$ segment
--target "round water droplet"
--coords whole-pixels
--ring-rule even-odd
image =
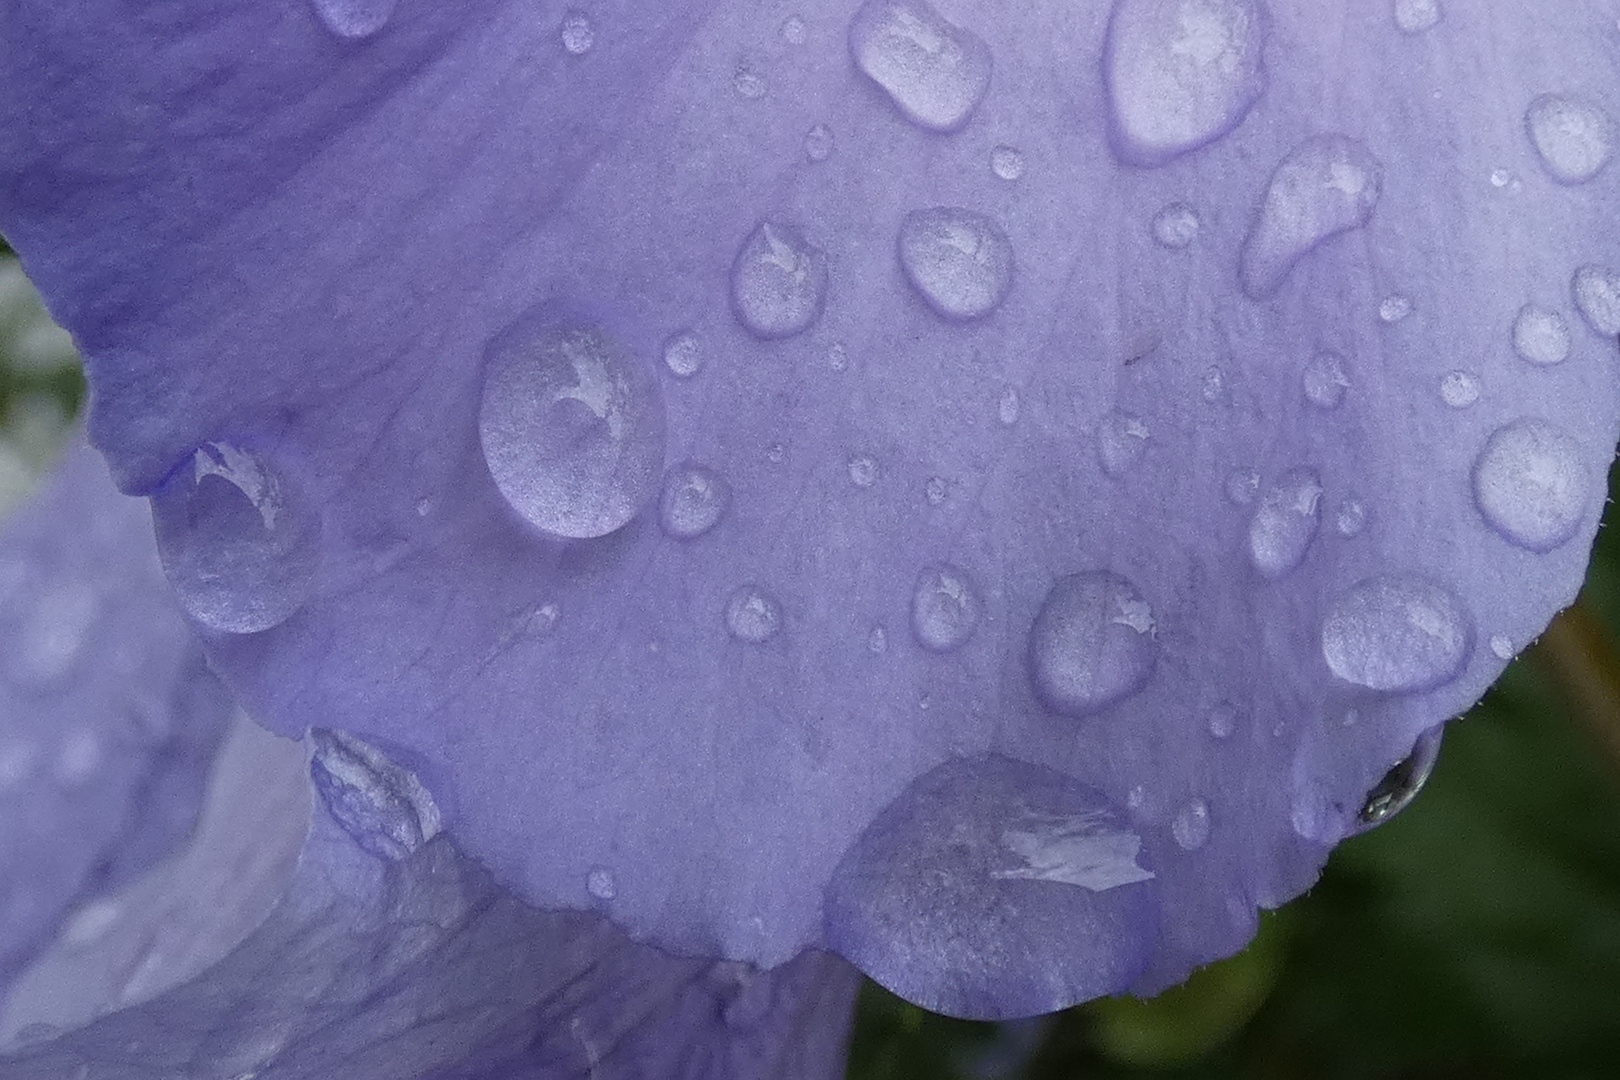
[[[982,605],[971,579],[964,570],[950,565],[937,565],[925,568],[918,577],[912,598],[911,621],[912,630],[920,645],[935,652],[947,652],[960,647],[970,639],[980,617]]]
[[[1351,538],[1362,532],[1365,527],[1367,514],[1364,504],[1357,498],[1347,497],[1339,505],[1335,513],[1335,528],[1339,535],[1346,538]]]
[[[1179,811],[1172,823],[1172,835],[1178,846],[1187,851],[1193,851],[1202,848],[1207,842],[1211,831],[1210,812],[1207,802],[1202,799],[1195,799]]]
[[[1217,739],[1226,739],[1234,733],[1239,719],[1239,709],[1230,701],[1221,701],[1212,706],[1206,718],[1206,726],[1211,736]]]
[[[158,551],[167,576],[183,608],[195,621],[211,629],[231,633],[254,633],[280,624],[305,604],[311,593],[319,561],[320,514],[295,482],[267,458],[226,443],[209,443],[200,448],[151,499]]]
[[[785,43],[796,46],[805,44],[808,38],[808,28],[804,19],[796,14],[792,14],[785,19],[780,28],[780,37]]]
[[[1263,201],[1248,231],[1240,257],[1240,274],[1244,292],[1257,300],[1276,292],[1295,263],[1333,236],[1364,226],[1370,220],[1381,193],[1383,166],[1361,142],[1344,136],[1326,135],[1306,139],[1287,155],[1272,174]]]
[[[1302,381],[1304,395],[1309,402],[1319,408],[1326,410],[1337,408],[1341,403],[1350,384],[1340,355],[1330,352],[1318,352],[1305,366]]]
[[[1380,304],[1378,314],[1380,320],[1388,325],[1403,320],[1412,314],[1414,307],[1412,302],[1408,297],[1396,294],[1385,298]]]
[[[1176,250],[1187,248],[1197,236],[1201,228],[1201,220],[1195,209],[1188,204],[1179,202],[1167,205],[1154,216],[1151,225],[1152,236],[1157,243],[1166,248]]]
[[[349,40],[360,40],[374,35],[386,25],[396,6],[398,0],[314,0],[313,6],[322,23],[336,36]]]
[[[1605,167],[1612,155],[1616,132],[1614,122],[1604,110],[1592,102],[1560,94],[1544,94],[1533,100],[1525,115],[1526,130],[1547,172],[1559,183],[1574,185],[1591,180]]]
[[[1047,595],[1030,632],[1030,666],[1035,689],[1050,709],[1077,718],[1098,712],[1142,690],[1153,673],[1158,651],[1152,610],[1129,580],[1105,570],[1074,574],[1058,581]]]
[[[535,528],[557,538],[580,539],[604,536],[626,525],[657,493],[663,466],[665,422],[659,387],[646,369],[596,326],[543,308],[498,334],[488,347],[478,426],[482,450],[493,481],[511,507]]]
[[[768,81],[764,73],[750,62],[743,62],[738,65],[733,74],[732,85],[734,92],[740,97],[746,100],[757,100],[763,97],[768,89]]]
[[[949,492],[949,484],[943,477],[931,476],[925,483],[924,490],[926,501],[931,505],[937,506],[941,504],[947,499]]]
[[[765,456],[770,463],[779,465],[785,462],[786,452],[783,444],[779,443],[773,443],[766,447]]]
[[[1136,415],[1116,411],[1107,415],[1099,422],[1097,433],[1099,459],[1106,473],[1115,478],[1123,477],[1143,456],[1150,433],[1145,423]]]
[[[807,159],[812,162],[823,162],[830,156],[834,146],[834,137],[830,128],[825,123],[819,123],[812,126],[807,132],[803,141],[804,152]]]
[[[1570,355],[1571,337],[1567,322],[1560,313],[1530,303],[1521,308],[1515,319],[1512,334],[1514,350],[1521,359],[1538,366],[1549,366],[1561,363]]]
[[[1593,491],[1593,479],[1578,441],[1542,419],[1526,418],[1506,424],[1492,434],[1473,465],[1472,482],[1475,503],[1482,516],[1504,539],[1533,552],[1548,552],[1573,539],[1583,519]]]
[[[681,378],[689,378],[697,374],[703,366],[704,358],[702,346],[699,338],[692,331],[680,331],[667,338],[662,349],[665,364],[673,374]]]
[[[1444,375],[1439,384],[1439,393],[1445,404],[1453,408],[1460,409],[1466,408],[1476,403],[1481,395],[1481,387],[1479,379],[1471,373],[1463,370],[1453,370]]]
[[[1001,303],[1011,286],[1014,272],[1014,258],[1010,241],[999,225],[986,215],[957,207],[936,207],[907,213],[898,236],[898,255],[907,280],[940,316],[960,322],[985,317]]]
[[[1104,58],[1104,77],[1111,112],[1110,139],[1116,155],[1128,165],[1157,166],[1218,139],[1236,127],[1267,87],[1261,51],[1266,26],[1258,0],[1116,0],[1109,23]]]
[[[826,252],[808,243],[796,230],[786,225],[767,221],[761,223],[745,241],[734,262],[731,274],[731,295],[734,312],[744,328],[760,339],[778,339],[793,336],[809,328],[821,314],[828,282]]]
[[[588,892],[593,898],[603,901],[609,901],[615,898],[617,893],[617,885],[615,876],[609,868],[597,867],[590,870],[587,875],[586,887]]]
[[[1493,654],[1503,660],[1510,660],[1516,655],[1512,640],[1505,635],[1497,634],[1490,638],[1489,645]]]
[[[685,462],[670,469],[665,478],[660,500],[660,525],[674,539],[689,540],[707,533],[721,520],[730,504],[732,490],[724,477],[709,467],[692,462]]]
[[[1238,468],[1228,474],[1223,483],[1223,492],[1229,502],[1238,507],[1250,506],[1258,496],[1260,481],[1259,473],[1251,468]]]
[[[1493,187],[1500,188],[1507,187],[1514,179],[1512,173],[1507,169],[1498,167],[1492,170],[1489,176],[1489,181]]]
[[[766,642],[775,636],[781,628],[782,614],[779,603],[756,585],[744,585],[733,592],[726,602],[725,620],[728,631],[739,641],[754,644]]]
[[[436,803],[414,773],[396,764],[373,745],[339,730],[311,728],[308,736],[313,749],[310,765],[311,780],[328,813],[366,852],[395,861],[415,852],[440,832],[441,818]]]
[[[1387,574],[1365,579],[1338,595],[1328,606],[1321,633],[1322,654],[1330,670],[1341,680],[1373,690],[1406,693],[1428,691],[1451,681],[1462,671],[1472,650],[1473,628],[1460,599],[1449,589],[1413,574]]]
[[[850,481],[855,487],[864,489],[872,487],[876,482],[879,476],[879,467],[876,461],[870,457],[863,455],[851,456],[847,463],[847,470]]]
[[[1620,334],[1620,274],[1601,266],[1587,265],[1579,268],[1572,277],[1571,290],[1575,305],[1591,329],[1601,336],[1612,338]]]
[[[1000,179],[1010,182],[1020,179],[1025,169],[1024,155],[1017,148],[1006,145],[997,145],[991,150],[990,161],[992,172]]]
[[[1319,505],[1323,490],[1315,470],[1301,468],[1287,472],[1264,492],[1251,519],[1248,535],[1248,545],[1251,563],[1266,578],[1276,580],[1286,575],[1300,564],[1316,535],[1320,519]]]
[[[885,92],[906,119],[924,128],[944,133],[963,127],[989,87],[992,68],[990,49],[978,36],[945,20],[924,0],[867,0],[854,15],[848,30],[849,47],[857,69]]]
[[[591,19],[585,12],[575,9],[571,9],[565,12],[560,27],[560,40],[565,51],[571,56],[581,56],[589,52],[594,45],[594,27]]]
[[[1419,34],[1434,27],[1442,18],[1442,11],[1438,0],[1394,0],[1393,15],[1396,26],[1403,32],[1409,34]]]
[[[1374,827],[1387,821],[1411,804],[1431,776],[1438,757],[1442,729],[1437,725],[1418,739],[1411,753],[1391,768],[1382,779],[1367,795],[1357,815],[1359,824],[1365,828]]]
[[[1020,397],[1016,387],[1008,386],[1003,389],[998,401],[997,412],[1000,423],[1006,426],[1011,426],[1017,422],[1020,411]]]

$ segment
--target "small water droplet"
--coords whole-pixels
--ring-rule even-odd
[[[947,499],[949,492],[949,483],[941,476],[932,476],[927,479],[924,490],[926,501],[931,505],[937,506],[941,504]]]
[[[848,368],[849,361],[846,347],[841,342],[834,342],[827,348],[826,355],[828,365],[834,372],[842,372]]]
[[[424,496],[416,500],[414,507],[415,513],[420,517],[427,517],[432,513],[435,506],[434,502],[430,497]]]
[[[1380,304],[1378,312],[1379,319],[1386,324],[1392,324],[1403,320],[1411,315],[1414,309],[1412,301],[1404,295],[1395,294],[1385,298]]]
[[[1335,528],[1339,535],[1346,538],[1351,538],[1362,532],[1365,527],[1367,514],[1364,504],[1357,498],[1347,497],[1339,505],[1335,514]]]
[[[914,587],[911,612],[911,626],[916,639],[923,647],[936,652],[948,652],[965,644],[971,638],[981,614],[982,604],[971,579],[963,569],[943,564],[927,567],[921,572]]]
[[[780,28],[780,37],[785,43],[796,46],[805,44],[808,37],[808,28],[804,19],[795,13],[785,19]]]
[[[1513,182],[1514,176],[1509,170],[1499,167],[1493,169],[1489,175],[1489,181],[1493,187],[1500,188],[1504,188]]]
[[[1612,338],[1620,334],[1620,275],[1604,267],[1593,265],[1586,265],[1577,269],[1572,278],[1571,289],[1575,305],[1591,329],[1600,336]]]
[[[1151,231],[1154,240],[1163,247],[1174,250],[1185,249],[1196,238],[1201,228],[1201,219],[1193,207],[1185,203],[1177,202],[1164,207],[1152,218]]]
[[[823,250],[808,243],[794,228],[768,220],[758,225],[741,247],[731,271],[731,294],[734,312],[743,327],[758,338],[769,340],[794,336],[809,328],[821,314],[828,283],[827,257]]]
[[[1175,841],[1183,850],[1192,851],[1200,849],[1207,843],[1211,829],[1209,805],[1202,799],[1194,799],[1179,812],[1172,823],[1172,834]]]
[[[885,653],[887,649],[887,637],[886,630],[881,626],[876,626],[868,633],[866,645],[869,651],[875,655],[879,655]]]
[[[1614,122],[1604,110],[1592,102],[1561,94],[1544,94],[1533,100],[1525,115],[1526,130],[1547,172],[1559,183],[1573,185],[1591,180],[1605,167],[1612,155],[1616,132]]]
[[[560,39],[565,52],[572,56],[582,56],[591,51],[594,45],[594,26],[588,14],[577,9],[571,9],[565,12],[560,27]]]
[[[601,901],[611,901],[617,896],[617,884],[615,876],[612,871],[604,867],[597,867],[590,870],[587,875],[586,887],[589,894],[594,898]]]
[[[1444,403],[1450,407],[1457,409],[1467,408],[1477,402],[1481,393],[1481,385],[1478,377],[1469,372],[1461,370],[1453,370],[1443,376],[1439,384],[1439,393]]]
[[[1239,468],[1229,472],[1223,483],[1223,492],[1229,502],[1238,507],[1250,506],[1258,496],[1260,481],[1259,473],[1251,468]]]
[[[1020,398],[1017,389],[1011,386],[1006,386],[999,397],[997,412],[1000,423],[1006,426],[1011,426],[1017,422],[1020,412]]]
[[[1240,256],[1240,273],[1245,293],[1256,300],[1277,291],[1293,265],[1329,238],[1362,227],[1370,220],[1381,193],[1383,166],[1361,142],[1344,136],[1326,135],[1306,139],[1287,155],[1272,174],[1262,203],[1251,225]]]
[[[765,456],[770,463],[778,465],[782,464],[785,460],[786,454],[785,447],[779,442],[767,446],[765,452]]]
[[[879,477],[879,467],[876,461],[870,457],[862,455],[857,455],[850,458],[847,463],[847,471],[851,482],[855,487],[864,489],[872,487]]]
[[[492,478],[509,505],[537,530],[558,538],[581,539],[603,536],[622,528],[656,495],[663,468],[665,428],[660,388],[647,369],[597,327],[543,308],[496,335],[488,348],[479,421],[480,444]]]
[[[1382,779],[1367,795],[1357,815],[1359,825],[1372,828],[1385,822],[1410,805],[1426,784],[1437,762],[1440,740],[1440,728],[1436,727],[1419,738],[1410,754],[1391,768]]]
[[[1543,419],[1523,418],[1496,429],[1474,463],[1472,482],[1475,504],[1487,523],[1503,538],[1532,552],[1550,552],[1574,537],[1584,519],[1593,488],[1592,477],[1579,442]]]
[[[1515,352],[1521,359],[1538,366],[1552,366],[1563,362],[1569,355],[1571,348],[1571,335],[1567,322],[1560,313],[1527,303],[1518,313],[1515,319],[1512,335]]]
[[[556,624],[560,616],[560,609],[557,603],[548,601],[533,609],[526,622],[525,631],[535,636],[547,634]]]
[[[1207,728],[1211,736],[1217,739],[1226,739],[1234,733],[1239,717],[1239,709],[1229,701],[1222,701],[1217,703],[1210,709],[1206,720]]]
[[[1128,808],[1132,810],[1139,810],[1144,805],[1146,798],[1146,791],[1143,785],[1138,784],[1133,786],[1128,792],[1126,800]]]
[[[763,97],[768,89],[768,81],[764,73],[753,65],[752,61],[743,61],[738,64],[733,73],[732,86],[735,93],[744,100],[757,100]]]
[[[1492,653],[1501,660],[1511,660],[1516,655],[1512,640],[1504,635],[1498,634],[1491,637],[1489,643]]]
[[[1105,471],[1110,477],[1121,478],[1141,459],[1151,433],[1142,418],[1128,413],[1116,411],[1107,415],[1099,422],[1097,433],[1099,459]]]
[[[1207,404],[1218,405],[1227,402],[1229,397],[1226,374],[1219,366],[1211,366],[1205,369],[1201,379],[1201,397]]]
[[[728,599],[725,608],[725,623],[732,636],[742,642],[753,644],[763,643],[776,636],[781,627],[782,613],[778,602],[758,586],[745,585],[735,590]]]
[[[665,532],[674,539],[689,540],[707,533],[722,519],[731,502],[731,487],[722,475],[707,466],[693,462],[685,462],[670,469],[665,478],[660,500],[660,523]]]
[[[440,814],[433,799],[414,774],[396,764],[374,746],[343,731],[311,727],[308,736],[313,748],[310,766],[311,779],[329,814],[365,851],[390,860],[399,860],[419,849],[440,832]]]
[[[1331,672],[1343,681],[1378,691],[1413,693],[1434,689],[1455,679],[1472,653],[1473,627],[1460,600],[1447,588],[1412,574],[1388,574],[1370,577],[1343,591],[1328,605],[1321,634],[1322,653]]]
[[[1287,472],[1265,491],[1256,508],[1248,532],[1248,547],[1252,564],[1265,578],[1276,580],[1286,575],[1301,563],[1317,533],[1320,517],[1319,503],[1324,491],[1315,470],[1300,468]]]
[[[703,366],[704,358],[701,341],[693,331],[683,330],[672,335],[664,342],[662,351],[665,364],[672,373],[681,378],[689,378],[697,374]]]
[[[1419,34],[1434,27],[1441,19],[1443,14],[1438,0],[1394,0],[1393,11],[1394,21],[1398,29],[1407,34]]]
[[[806,158],[812,162],[821,162],[829,159],[834,147],[834,135],[829,126],[823,123],[816,123],[805,133],[803,147]]]
[[[948,133],[963,127],[983,97],[991,80],[992,60],[988,46],[978,36],[945,20],[924,0],[867,0],[852,18],[847,39],[857,69],[886,92],[905,118],[926,129]]]
[[[393,13],[397,0],[314,0],[315,11],[328,30],[338,37],[349,40],[360,40],[374,35],[384,27]]]
[[[1152,676],[1158,653],[1152,610],[1129,580],[1105,570],[1074,574],[1059,580],[1048,593],[1032,626],[1029,641],[1031,673],[1038,695],[1056,712],[1077,717],[1096,713],[1140,691]]]
[[[158,550],[167,576],[187,614],[206,627],[229,633],[254,633],[278,625],[304,605],[312,590],[319,561],[320,516],[297,484],[264,457],[226,443],[209,443],[195,451],[189,464],[181,468],[151,499]]]
[[[997,223],[984,214],[958,207],[938,207],[908,212],[898,235],[898,256],[907,279],[934,311],[952,321],[967,321],[985,317],[1001,303],[1011,286],[1014,272],[1014,256],[1009,238]]]
[[[1266,24],[1258,0],[1116,0],[1109,23],[1104,58],[1104,79],[1111,111],[1110,140],[1116,155],[1127,164],[1157,166],[1218,139],[1234,129],[1264,92],[1267,83],[1261,53]]]
[[[1020,179],[1025,169],[1024,155],[1017,148],[1007,145],[997,145],[991,150],[990,163],[992,171],[998,178],[1010,182]]]
[[[1321,409],[1330,410],[1340,405],[1350,384],[1348,377],[1344,370],[1342,357],[1335,353],[1323,351],[1314,355],[1304,369],[1302,383],[1305,396],[1310,403]]]

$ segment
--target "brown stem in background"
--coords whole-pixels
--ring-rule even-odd
[[[1556,617],[1531,652],[1534,662],[1557,682],[1573,713],[1616,777],[1620,775],[1620,648],[1604,624],[1581,599]]]

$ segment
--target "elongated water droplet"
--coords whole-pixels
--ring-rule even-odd
[[[322,23],[336,36],[349,40],[360,40],[374,35],[386,25],[396,6],[398,0],[313,0],[313,6]]]
[[[1195,209],[1188,204],[1179,202],[1167,205],[1156,214],[1151,223],[1151,229],[1154,240],[1163,247],[1174,250],[1187,248],[1197,236],[1201,228],[1201,221]]]
[[[647,370],[596,326],[547,308],[521,319],[494,338],[488,348],[478,427],[483,454],[495,484],[511,507],[538,530],[558,538],[581,539],[606,535],[626,525],[657,493],[663,465],[665,432],[664,409],[658,385]]]
[[[670,336],[664,343],[662,352],[665,364],[674,375],[681,378],[689,378],[695,375],[701,370],[704,360],[703,351],[700,339],[692,331],[680,331]]]
[[[1512,640],[1505,635],[1498,634],[1491,637],[1489,643],[1492,653],[1500,659],[1505,660],[1511,660],[1516,655]]]
[[[1310,403],[1324,410],[1331,410],[1339,406],[1350,383],[1340,355],[1330,352],[1319,352],[1306,364],[1302,380],[1304,395]]]
[[[183,608],[195,621],[211,629],[231,633],[254,633],[280,624],[305,604],[312,590],[319,561],[320,515],[299,487],[266,458],[225,443],[209,443],[198,449],[187,463],[151,499],[158,551],[167,576]]]
[[[1000,423],[1006,426],[1011,426],[1017,422],[1020,412],[1020,397],[1016,387],[1006,386],[998,399],[997,416]]]
[[[1320,519],[1319,505],[1323,490],[1315,470],[1300,468],[1286,473],[1262,495],[1250,523],[1248,543],[1251,562],[1264,577],[1274,580],[1284,576],[1300,564],[1316,535]]]
[[[943,19],[925,0],[867,0],[852,18],[847,38],[856,68],[885,91],[904,116],[913,123],[932,131],[949,132],[964,126],[988,89],[993,65],[990,50],[980,37]]]
[[[1572,278],[1571,291],[1575,305],[1590,328],[1599,335],[1612,338],[1620,334],[1620,275],[1605,267],[1586,265],[1577,269]]]
[[[1004,231],[989,216],[961,208],[939,207],[910,212],[905,216],[898,238],[898,255],[907,280],[939,315],[957,322],[985,317],[1001,303],[1011,286],[1014,272],[1013,249]]]
[[[1322,135],[1305,140],[1287,155],[1272,174],[1264,198],[1247,235],[1239,261],[1243,290],[1252,298],[1258,299],[1275,292],[1296,262],[1331,237],[1363,226],[1370,220],[1381,193],[1383,167],[1362,143],[1342,135]]]
[[[881,626],[875,626],[867,635],[867,647],[869,652],[875,655],[881,655],[887,651],[887,634],[885,628]]]
[[[1215,704],[1210,710],[1206,719],[1206,725],[1211,736],[1217,739],[1226,739],[1234,733],[1238,722],[1240,711],[1234,704],[1228,701],[1222,701]]]
[[[1453,370],[1442,377],[1439,386],[1439,393],[1445,404],[1452,408],[1459,409],[1467,408],[1478,401],[1481,391],[1481,385],[1479,379],[1471,373],[1463,370]]]
[[[1482,516],[1503,538],[1530,551],[1549,552],[1573,538],[1585,516],[1593,491],[1592,476],[1579,442],[1543,419],[1525,418],[1506,424],[1491,435],[1475,462],[1471,478],[1475,503]]]
[[[1207,843],[1211,829],[1209,805],[1202,799],[1195,799],[1179,811],[1172,824],[1172,835],[1178,846],[1187,851],[1193,851],[1201,848]]]
[[[1016,148],[1006,145],[996,145],[991,152],[990,161],[992,172],[999,178],[1005,181],[1012,182],[1021,178],[1025,168],[1024,154]]]
[[[780,604],[770,595],[756,585],[744,585],[733,592],[726,603],[725,622],[728,630],[736,640],[752,644],[760,644],[773,638],[781,628],[782,614]]]
[[[313,750],[310,767],[311,779],[329,814],[366,852],[395,861],[419,849],[440,832],[440,815],[433,798],[412,772],[398,765],[372,745],[342,731],[313,727],[308,734]]]
[[[966,572],[957,567],[942,564],[925,568],[918,577],[912,598],[911,625],[917,641],[924,647],[936,652],[947,652],[960,647],[970,639],[979,620],[982,606],[975,587]]]
[[[1128,165],[1157,166],[1222,137],[1236,127],[1267,88],[1261,53],[1265,30],[1263,10],[1257,0],[1117,0],[1111,14],[1104,54],[1104,76],[1111,112],[1111,141],[1116,155]]]
[[[1540,366],[1554,366],[1567,359],[1571,348],[1571,337],[1568,325],[1561,313],[1530,304],[1521,308],[1515,319],[1512,334],[1514,349],[1519,357],[1529,363]]]
[[[692,462],[686,462],[671,468],[666,476],[660,499],[660,523],[665,532],[674,539],[689,540],[707,533],[721,520],[730,504],[731,488],[723,476],[707,466]]]
[[[1592,102],[1560,94],[1544,94],[1533,100],[1525,115],[1526,129],[1545,169],[1559,183],[1573,185],[1592,180],[1606,166],[1612,155],[1616,132],[1614,122],[1604,110]]]
[[[1048,707],[1062,714],[1079,717],[1095,713],[1140,691],[1152,675],[1158,652],[1152,611],[1129,580],[1109,571],[1090,571],[1059,579],[1045,598],[1030,633],[1030,665],[1035,688]]]
[[[812,162],[823,162],[830,156],[834,146],[834,137],[830,128],[825,123],[818,123],[810,128],[805,135],[803,145],[806,158]]]
[[[570,9],[564,14],[560,27],[559,36],[565,52],[573,56],[581,56],[589,52],[594,46],[594,26],[588,14],[576,9]]]
[[[1407,34],[1418,34],[1430,29],[1442,19],[1442,11],[1438,0],[1394,0],[1393,11],[1393,18],[1398,29]]]
[[[801,333],[815,322],[823,308],[828,281],[826,252],[808,243],[792,226],[768,221],[761,223],[742,245],[731,270],[731,294],[734,312],[744,328],[760,339],[781,339]]]
[[[1426,784],[1437,762],[1442,729],[1437,726],[1419,738],[1408,756],[1394,765],[1368,794],[1357,814],[1358,824],[1364,828],[1370,828],[1382,824],[1409,806]]]
[[[1099,458],[1106,474],[1116,478],[1122,477],[1141,459],[1151,433],[1143,420],[1132,414],[1116,411],[1108,414],[1099,423],[1097,433]]]
[[[1322,655],[1333,674],[1349,683],[1380,691],[1407,693],[1430,690],[1453,680],[1462,670],[1472,650],[1473,627],[1460,600],[1450,589],[1412,574],[1386,574],[1363,580],[1335,597],[1327,609],[1321,634]]]

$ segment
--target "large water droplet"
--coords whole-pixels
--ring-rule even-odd
[[[782,616],[780,603],[756,585],[744,585],[733,592],[727,601],[725,609],[725,622],[728,630],[737,640],[752,644],[764,643],[774,637],[780,631]]]
[[[1442,729],[1438,725],[1418,739],[1411,753],[1392,767],[1380,781],[1368,793],[1357,815],[1359,825],[1367,829],[1382,824],[1409,806],[1426,784],[1434,769],[1438,756]]]
[[[1577,269],[1572,278],[1571,289],[1573,300],[1583,318],[1594,332],[1605,337],[1620,335],[1620,275],[1610,269],[1594,265],[1586,265]]]
[[[1460,600],[1450,589],[1412,574],[1386,574],[1363,580],[1337,596],[1328,607],[1321,634],[1322,655],[1333,674],[1348,682],[1375,690],[1404,693],[1430,690],[1453,680],[1462,670],[1472,650],[1473,627]]]
[[[1103,417],[1098,426],[1097,433],[1099,459],[1106,473],[1115,478],[1123,477],[1141,458],[1151,433],[1143,420],[1132,414],[1116,411]]]
[[[1045,598],[1030,633],[1030,667],[1035,689],[1048,706],[1056,712],[1077,717],[1093,714],[1140,691],[1152,675],[1158,652],[1152,611],[1131,582],[1109,571],[1090,571],[1059,579]]]
[[[1519,546],[1535,552],[1548,552],[1573,538],[1584,517],[1592,491],[1592,478],[1579,442],[1543,419],[1523,418],[1502,426],[1491,435],[1475,462],[1472,474],[1474,500],[1482,516],[1502,537]]]
[[[253,633],[278,625],[300,608],[310,595],[319,561],[320,514],[294,482],[261,456],[223,442],[203,445],[151,499],[158,551],[168,578],[186,612],[206,628],[232,633]]]
[[[825,894],[825,931],[828,944],[886,987],[927,1008],[959,1016],[997,1019],[1046,1013],[1095,996],[1122,991],[1138,975],[1158,932],[1157,893],[1153,872],[1143,865],[1141,838],[1102,795],[1053,769],[994,756],[955,758],[918,778],[877,816],[839,861]]]
[[[918,577],[912,598],[911,625],[917,641],[926,648],[936,652],[946,652],[964,645],[972,635],[980,617],[982,605],[972,581],[964,570],[950,565],[938,565],[925,568]]]
[[[1393,18],[1398,29],[1407,34],[1418,34],[1432,28],[1442,19],[1442,11],[1438,0],[1394,0],[1393,11]]]
[[[793,336],[809,328],[821,314],[828,282],[827,257],[823,250],[808,243],[795,229],[782,223],[763,221],[745,241],[734,262],[731,275],[731,294],[734,311],[744,328],[760,339],[778,339]]]
[[[1239,263],[1244,291],[1252,298],[1261,298],[1275,292],[1295,263],[1330,237],[1364,226],[1372,215],[1381,192],[1383,167],[1361,142],[1341,135],[1322,135],[1305,140],[1285,157],[1270,178],[1264,198],[1245,240]]]
[[[707,466],[692,462],[686,462],[671,468],[666,476],[660,499],[660,523],[665,532],[674,539],[689,540],[705,534],[721,520],[730,504],[731,488],[723,476]]]
[[[1481,393],[1481,383],[1477,376],[1461,369],[1448,372],[1440,379],[1439,392],[1445,404],[1452,408],[1459,409],[1467,408],[1477,402]]]
[[[1217,139],[1234,129],[1266,89],[1261,47],[1265,34],[1264,16],[1258,0],[1117,0],[1110,20],[1104,58],[1104,75],[1111,111],[1111,139],[1116,155],[1127,164],[1158,166]]]
[[[1302,383],[1305,396],[1310,403],[1324,410],[1330,410],[1338,407],[1350,385],[1341,356],[1331,352],[1318,352],[1307,364],[1303,373]]]
[[[1515,351],[1524,361],[1540,366],[1549,366],[1561,363],[1568,357],[1571,347],[1571,337],[1568,325],[1561,313],[1530,304],[1521,308],[1515,319],[1512,336]]]
[[[1188,204],[1177,202],[1163,207],[1152,220],[1151,231],[1155,242],[1168,249],[1177,250],[1187,247],[1195,239],[1201,228],[1201,221],[1195,209]]]
[[[350,40],[357,40],[369,37],[381,30],[390,18],[397,4],[397,0],[313,0],[313,6],[322,23],[336,36]]]
[[[1179,812],[1173,821],[1171,828],[1173,839],[1182,850],[1193,851],[1202,848],[1207,842],[1211,831],[1210,810],[1206,801],[1202,799],[1194,799]]]
[[[1616,132],[1614,122],[1603,109],[1591,102],[1560,94],[1545,94],[1534,99],[1525,114],[1526,130],[1547,172],[1560,183],[1574,185],[1591,180],[1605,167],[1612,155]]]
[[[419,849],[440,831],[440,814],[430,794],[411,771],[402,768],[373,746],[343,731],[312,727],[308,735],[313,748],[310,769],[313,783],[330,815],[366,852],[395,861]]]
[[[852,18],[847,38],[856,67],[886,92],[905,117],[923,128],[945,133],[963,127],[986,92],[993,68],[989,47],[978,36],[945,20],[924,0],[867,0]]]
[[[937,207],[907,213],[898,236],[898,254],[907,279],[933,309],[948,320],[965,321],[984,317],[1000,304],[1011,286],[1014,270],[1013,248],[1004,231],[988,216],[969,210],[951,207]]]
[[[663,404],[657,384],[643,366],[594,325],[547,310],[525,317],[494,338],[488,348],[478,427],[482,450],[494,482],[511,507],[536,528],[557,538],[579,539],[606,535],[626,525],[657,493],[663,462],[665,433]]]
[[[581,56],[589,52],[594,46],[594,26],[588,14],[576,9],[569,9],[564,15],[558,32],[564,49],[570,55]]]
[[[1287,472],[1265,491],[1251,519],[1248,535],[1249,554],[1252,564],[1266,578],[1275,580],[1284,576],[1300,564],[1316,535],[1320,519],[1319,505],[1323,490],[1315,470],[1301,468]]]

